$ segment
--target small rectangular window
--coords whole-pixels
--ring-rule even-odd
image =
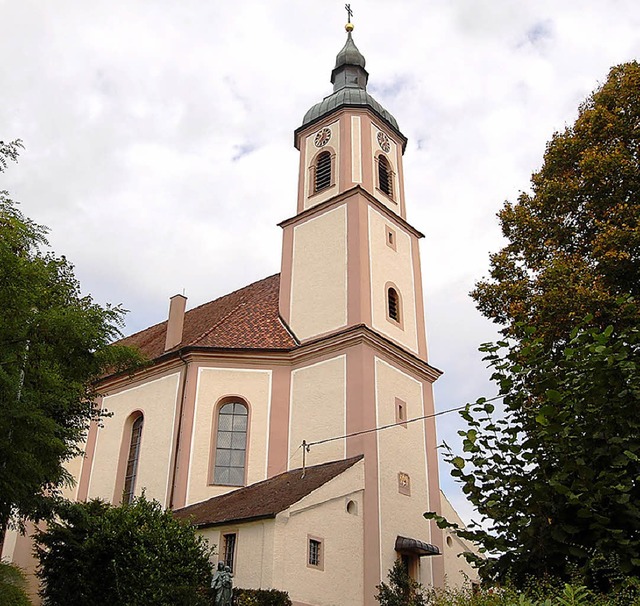
[[[395,251],[396,249],[396,234],[395,230],[388,226],[386,226],[386,244]]]
[[[406,428],[407,424],[406,425],[407,417],[407,403],[399,398],[395,398],[395,407],[396,423],[400,423],[402,427]]]
[[[235,559],[236,537],[237,537],[236,533],[223,534],[223,561],[225,565],[229,567],[232,573],[234,572]]]
[[[323,538],[308,536],[307,561],[307,567],[314,568],[320,570],[324,570],[324,543]]]

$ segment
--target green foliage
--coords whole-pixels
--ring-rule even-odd
[[[36,520],[49,516],[63,486],[72,480],[62,465],[79,453],[89,422],[103,414],[94,408],[95,381],[108,370],[122,370],[140,362],[140,356],[128,348],[108,346],[119,335],[125,311],[119,307],[97,305],[89,296],[82,296],[71,264],[64,258],[42,250],[46,247],[46,229],[23,216],[5,192],[0,192],[0,307],[3,313],[0,328],[0,526],[4,526],[11,514]],[[16,160],[19,142],[0,144],[0,173],[5,169],[8,160]]]
[[[392,568],[389,572],[389,583],[388,585],[383,582],[377,587],[378,591],[375,599],[383,606],[427,606],[427,603],[422,586],[410,577],[401,560],[396,560]]]
[[[274,589],[248,589],[234,588],[233,594],[235,606],[291,606],[292,603],[287,592],[281,591]]]
[[[11,606],[30,606],[31,603],[26,592],[26,582],[22,571],[17,567],[11,564],[0,561],[0,604]]]
[[[488,532],[477,524],[457,531],[462,537],[478,541],[496,557],[477,561],[485,576],[500,579],[510,578],[519,584],[529,574],[540,577],[550,574],[569,581],[577,572],[591,587],[612,592],[626,576],[640,575],[640,348],[640,330],[628,329],[618,335],[610,326],[603,331],[591,327],[573,331],[567,344],[554,350],[552,356],[542,340],[532,335],[513,347],[503,344],[483,346],[505,405],[497,416],[492,403],[482,399],[466,407],[461,414],[469,429],[459,432],[463,438],[463,457],[449,451],[448,460],[452,465],[451,474],[462,483],[463,490],[490,527]],[[444,527],[449,524],[439,516],[426,514]],[[620,572],[617,579],[610,571],[614,569]]]
[[[170,511],[163,511],[158,501],[147,501],[144,495],[130,504],[114,507],[100,500],[64,505],[60,520],[50,523],[47,530],[38,533],[36,550],[40,561],[38,575],[43,583],[42,596],[46,606],[122,605],[133,606],[195,606],[207,604],[208,587],[211,579],[210,559],[211,551],[204,539],[196,534],[194,527],[175,518]]]
[[[572,584],[555,584],[543,580],[539,582],[530,581],[526,589],[519,590],[510,585],[499,587],[481,588],[473,589],[467,586],[458,589],[448,588],[430,588],[426,591],[427,605],[432,606],[640,606],[640,599],[639,594],[619,593],[612,595],[604,595],[592,592],[583,586]],[[633,579],[637,586],[639,579]]]
[[[522,193],[516,204],[506,203],[499,215],[503,234],[508,241],[507,246],[491,257],[490,279],[478,283],[472,295],[482,313],[505,327],[504,335],[522,339],[525,326],[535,326],[546,344],[565,340],[576,322],[590,313],[594,316],[592,323],[602,329],[609,325],[619,329],[636,326],[639,313],[640,271],[640,65],[635,61],[612,68],[606,82],[587,99],[580,109],[577,121],[563,132],[555,134],[547,146],[541,170],[532,176],[532,193]],[[634,295],[624,306],[618,305],[617,298],[624,294]]]
[[[493,403],[482,398],[461,413],[468,426],[461,433],[464,453],[448,452],[452,473],[484,519],[458,534],[480,542],[491,557],[476,560],[484,577],[522,583],[529,573],[540,579],[551,574],[567,582],[577,578],[590,589],[615,595],[631,576],[640,574],[640,395],[639,356],[640,280],[640,64],[633,62],[611,68],[607,81],[582,104],[575,124],[549,141],[541,170],[532,176],[532,193],[522,193],[516,204],[506,203],[499,215],[507,245],[491,257],[490,279],[479,283],[472,294],[481,312],[502,326],[509,341],[483,347],[503,401],[496,412]],[[428,514],[444,527],[449,522],[434,514]]]

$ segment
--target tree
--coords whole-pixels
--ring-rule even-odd
[[[0,561],[0,604],[4,604],[14,606],[30,606],[31,602],[28,597],[26,590],[26,581],[23,572],[17,567],[4,561]]]
[[[463,490],[489,527],[488,531],[475,522],[468,530],[458,529],[460,536],[479,542],[496,557],[484,561],[476,560],[485,576],[522,583],[527,576],[557,576],[566,580],[580,571],[589,583],[601,590],[610,590],[608,577],[615,569],[624,575],[640,575],[640,360],[640,329],[630,329],[618,334],[610,326],[603,331],[592,327],[575,329],[562,349],[549,357],[546,343],[532,331],[515,349],[504,344],[484,346],[505,407],[498,416],[492,403],[481,399],[461,412],[469,428],[461,432],[464,453],[461,457],[449,450],[448,461],[453,465],[452,473],[462,484]],[[442,517],[427,513],[442,526],[450,526]]]
[[[473,295],[481,312],[501,325],[508,341],[483,346],[504,406],[495,414],[494,403],[481,399],[461,412],[468,428],[462,431],[464,455],[447,454],[453,472],[490,529],[475,525],[459,535],[479,542],[496,557],[478,563],[485,575],[522,583],[526,574],[558,576],[565,579],[580,570],[588,583],[600,589],[611,589],[613,568],[625,575],[640,575],[640,428],[638,415],[640,392],[640,304],[640,65],[634,62],[612,68],[607,81],[582,104],[575,125],[554,136],[547,146],[541,170],[532,176],[532,194],[521,193],[517,204],[506,203],[499,216],[507,245],[491,258],[491,280],[478,283]],[[431,512],[441,525],[449,524]]]
[[[408,573],[405,566],[401,560],[396,560],[388,575],[390,580],[388,585],[383,582],[377,587],[378,591],[375,599],[383,606],[426,606],[427,602],[423,594],[421,585],[412,579]]]
[[[80,453],[89,423],[104,414],[93,406],[96,395],[95,381],[108,370],[121,370],[141,361],[140,356],[129,348],[109,346],[119,336],[125,311],[119,306],[102,307],[80,293],[80,287],[69,261],[46,251],[46,229],[23,216],[5,191],[0,191],[0,307],[3,311],[0,326],[0,536],[10,517],[39,519],[48,517],[59,498],[61,487],[72,481],[63,464]],[[0,172],[4,171],[8,160],[16,161],[20,145],[18,141],[8,144],[0,142]]]
[[[45,606],[83,606],[90,604],[109,606],[120,604],[131,606],[195,606],[207,604],[207,594],[211,576],[210,558],[211,550],[205,540],[197,534],[193,526],[174,517],[171,511],[163,509],[157,501],[148,501],[143,495],[129,504],[114,507],[103,501],[95,500],[85,503],[65,504],[58,521],[50,522],[47,529],[36,534],[37,554],[40,560],[38,574],[43,582],[42,594]]]
[[[472,294],[482,314],[504,326],[503,334],[520,339],[526,326],[536,326],[538,335],[548,344],[566,339],[574,326],[589,313],[593,316],[593,324],[603,329],[609,325],[619,328],[636,325],[639,316],[640,266],[640,66],[636,61],[611,68],[607,81],[582,104],[575,124],[556,134],[547,145],[542,168],[532,176],[532,193],[521,193],[516,204],[506,203],[498,215],[507,244],[502,250],[491,256],[490,279],[478,283]],[[619,297],[626,294],[634,296],[619,306]]]

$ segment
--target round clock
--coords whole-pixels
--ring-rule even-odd
[[[381,131],[379,131],[377,135],[377,139],[380,146],[383,151],[387,153],[390,151],[390,143],[389,139],[387,135]]]
[[[319,148],[325,146],[329,141],[331,137],[331,133],[330,129],[325,127],[318,132],[315,137],[314,142],[315,146]]]

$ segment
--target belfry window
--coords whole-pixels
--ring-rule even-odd
[[[318,192],[331,186],[332,182],[332,162],[331,153],[328,151],[323,151],[318,156],[316,160],[315,173],[314,192]]]
[[[387,293],[387,309],[388,317],[392,320],[396,322],[400,323],[400,299],[397,291],[393,287],[389,287]]]
[[[393,197],[392,173],[390,165],[386,157],[382,155],[378,155],[378,181],[380,190],[389,197]]]
[[[248,421],[248,408],[243,402],[229,402],[222,405],[218,412],[215,459],[213,478],[213,483],[218,485],[241,486],[245,483],[246,448]]]
[[[138,469],[138,465],[144,417],[140,414],[133,423],[131,429],[130,445],[128,454],[122,502],[126,504],[131,503],[133,499]]]

